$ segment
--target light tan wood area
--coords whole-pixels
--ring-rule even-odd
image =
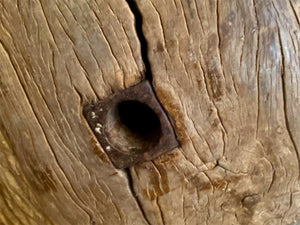
[[[300,116],[300,0],[156,0],[123,0],[58,0],[54,1],[38,0],[0,0],[0,220],[0,225],[144,225],[232,225],[289,224],[300,218]],[[105,99],[113,94],[145,79],[145,59],[149,62],[153,80],[152,84],[158,98],[170,117],[180,143],[179,147],[155,160],[139,164],[127,170],[116,169],[90,129],[82,113],[83,105],[89,102]],[[138,13],[143,18],[142,27],[134,26]],[[141,46],[141,34],[145,37],[147,46]],[[132,10],[136,6],[139,12]]]

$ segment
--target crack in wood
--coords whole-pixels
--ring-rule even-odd
[[[134,190],[133,183],[133,181],[130,170],[129,168],[128,168],[123,171],[126,173],[127,177],[129,190],[131,191],[132,195],[135,199],[137,204],[141,211],[145,219],[145,221],[149,224],[147,225],[151,225],[151,224],[147,217],[146,218],[146,214],[143,209],[141,203],[136,194]]]
[[[135,20],[135,30],[137,35],[140,42],[142,60],[144,64],[144,75],[147,80],[149,80],[150,83],[152,83],[153,77],[152,79],[152,74],[150,65],[149,60],[147,55],[148,53],[148,45],[146,39],[142,30],[142,26],[143,20],[142,15],[135,1],[133,0],[126,0],[130,9],[134,16]]]

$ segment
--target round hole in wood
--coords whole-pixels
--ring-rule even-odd
[[[148,106],[138,101],[129,100],[120,102],[109,112],[107,123],[107,132],[110,144],[117,149],[127,152],[131,152],[142,153],[150,149],[158,143],[161,133],[161,126],[160,121],[158,117],[154,111]]]

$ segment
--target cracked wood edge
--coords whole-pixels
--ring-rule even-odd
[[[171,153],[151,162],[142,164],[131,169],[135,190],[148,219],[151,224],[282,224],[288,224],[300,217],[299,157],[300,149],[300,88],[299,84],[300,58],[300,26],[299,22],[300,2],[296,0],[270,0],[264,1],[176,0],[171,1],[145,0],[136,2],[143,19],[143,30],[148,46],[148,55],[153,77],[153,85],[158,97],[172,118],[176,128],[178,137],[182,146]]]
[[[140,45],[134,27],[134,17],[125,1],[47,1],[43,0],[23,1],[12,1],[0,0],[0,121],[1,129],[9,142],[13,153],[1,146],[1,194],[0,201],[7,201],[0,208],[0,223],[7,225],[12,224],[42,224],[80,224],[84,225],[117,224],[148,224],[129,186],[126,173],[115,169],[90,130],[82,114],[82,105],[90,101],[104,98],[117,91],[139,82],[143,79],[143,65],[140,53]],[[16,168],[9,168],[8,160],[15,164]],[[20,170],[20,174],[12,178],[10,174]],[[22,196],[21,201],[17,196]]]

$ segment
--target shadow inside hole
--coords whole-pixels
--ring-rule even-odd
[[[140,102],[136,101],[124,101],[119,103],[109,112],[106,131],[108,136],[109,142],[113,147],[124,152],[137,153],[142,153],[147,151],[156,145],[159,141],[161,133],[160,122],[158,117],[152,109],[148,106]]]
[[[137,101],[123,101],[125,102],[120,102],[117,107],[118,107],[118,114],[121,122],[128,128],[133,132],[136,133],[143,135],[146,135],[153,132],[160,128],[160,123],[158,118],[154,111],[151,108],[144,104]]]
[[[137,101],[124,101],[119,103],[118,103],[116,107],[112,109],[109,115],[107,130],[108,135],[110,144],[114,147],[124,152],[129,152],[142,153],[148,150],[156,145],[159,141],[161,133],[161,128],[159,119],[155,112],[147,105]]]

